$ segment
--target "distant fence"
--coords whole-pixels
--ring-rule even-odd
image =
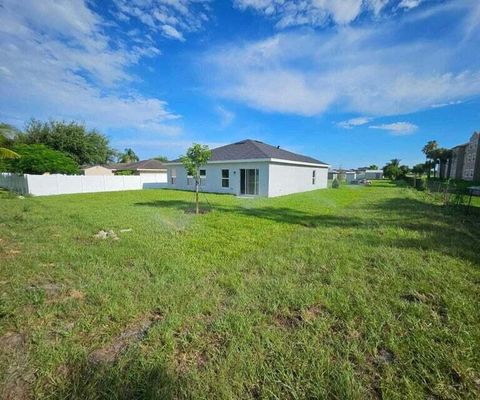
[[[164,174],[146,174],[138,176],[94,176],[72,175],[62,175],[58,174],[48,175],[21,175],[6,173],[0,173],[0,187],[25,195],[43,196],[52,195],[82,193],[105,192],[114,191],[137,190],[151,188],[161,188],[166,186],[165,178]]]

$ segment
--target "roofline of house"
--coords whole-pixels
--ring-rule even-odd
[[[294,161],[282,159],[272,158],[254,158],[256,159],[224,160],[208,161],[207,164],[216,164],[235,163],[239,163],[262,162],[266,162],[286,164],[297,165],[310,166],[325,167],[329,168],[330,164],[316,163],[305,162],[299,161]],[[182,165],[182,161],[173,161],[164,163],[164,165]]]

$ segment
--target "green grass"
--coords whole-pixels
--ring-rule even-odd
[[[13,393],[41,399],[94,398],[290,399],[311,398],[361,399],[388,398],[474,399],[480,397],[480,216],[475,206],[471,215],[435,204],[426,194],[380,182],[372,187],[351,186],[269,199],[245,199],[211,194],[202,206],[210,212],[197,216],[191,214],[193,194],[182,191],[152,190],[18,199],[3,192],[0,202],[0,380],[4,397]],[[94,364],[88,358],[93,351],[120,341],[132,342],[115,362]],[[160,316],[144,337],[126,338],[125,330],[153,314]],[[120,240],[99,240],[92,236],[102,229],[116,231]]]

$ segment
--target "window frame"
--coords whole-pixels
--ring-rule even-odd
[[[171,174],[170,178],[171,182],[169,182],[173,185],[176,185],[177,177],[176,172],[176,168],[172,168],[171,170]]]
[[[221,169],[221,185],[222,189],[226,189],[230,188],[230,178],[229,169]],[[224,171],[226,171],[227,175],[225,178],[224,174]],[[226,186],[225,184],[226,182]]]
[[[315,168],[312,172],[312,185],[315,185],[316,183],[316,172]]]

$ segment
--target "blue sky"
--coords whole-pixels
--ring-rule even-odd
[[[0,120],[22,127],[29,118],[78,120],[108,135],[113,146],[119,149],[131,147],[143,158],[159,155],[178,156],[193,142],[205,143],[213,147],[246,138],[252,138],[318,158],[337,167],[355,167],[374,163],[381,165],[393,157],[411,165],[423,160],[421,147],[433,138],[446,148],[467,141],[474,130],[480,130],[480,1],[476,0],[211,0],[125,0],[105,1],[77,0],[0,0]]]

